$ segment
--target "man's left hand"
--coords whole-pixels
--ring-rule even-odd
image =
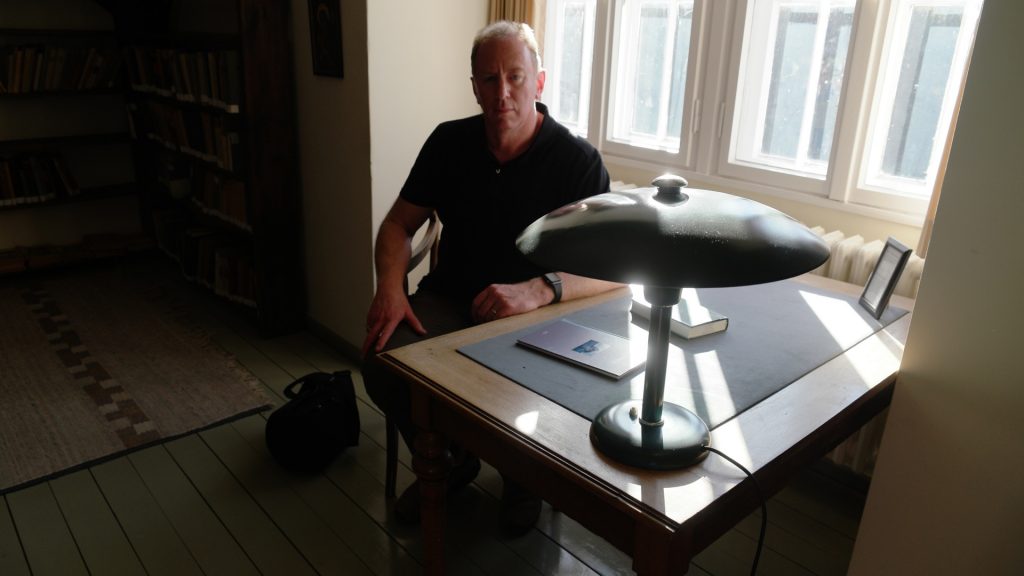
[[[481,323],[505,317],[526,313],[549,303],[553,298],[553,291],[541,278],[533,278],[524,282],[513,284],[492,284],[488,286],[475,297],[472,303],[471,312],[474,321]]]

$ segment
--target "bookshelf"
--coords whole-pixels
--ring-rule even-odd
[[[142,221],[160,249],[180,265],[183,276],[254,317],[265,334],[280,333],[301,325],[305,309],[301,243],[301,222],[288,4],[272,0],[225,0],[205,3],[169,1],[155,17],[151,6],[142,14],[128,2],[112,7],[122,41],[122,55],[127,83],[127,117],[141,189]]]
[[[117,156],[128,158],[128,135],[120,114],[109,112],[122,106],[123,88],[119,79],[121,58],[113,30],[67,30],[43,28],[0,28],[0,112],[10,119],[4,123],[0,138],[0,211],[24,210],[135,194],[134,177],[129,163],[117,161]],[[93,169],[96,164],[107,166],[99,176]],[[33,121],[45,117],[51,122]]]

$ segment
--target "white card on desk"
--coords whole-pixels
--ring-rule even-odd
[[[619,379],[643,369],[646,359],[646,342],[635,342],[614,334],[591,328],[563,319],[547,325],[518,339],[518,344],[597,372],[615,379]]]

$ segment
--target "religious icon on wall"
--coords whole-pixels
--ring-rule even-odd
[[[342,38],[341,31],[340,0],[309,0],[309,11],[313,69],[314,75],[329,76],[343,78]]]

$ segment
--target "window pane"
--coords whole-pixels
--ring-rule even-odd
[[[691,5],[687,7],[682,7],[678,11],[673,59],[671,70],[671,90],[668,109],[668,126],[667,133],[675,135],[681,134],[684,104],[685,84],[691,35],[693,10]]]
[[[558,86],[559,94],[558,118],[565,122],[576,124],[579,120],[579,110],[582,66],[583,56],[583,29],[585,13],[584,7],[578,4],[569,4],[565,6],[562,44],[560,54]]]
[[[951,66],[961,19],[961,10],[940,10],[924,7],[914,9],[897,87],[895,104],[889,127],[882,169],[887,174],[923,179],[926,174],[929,159],[936,135],[935,131]]]
[[[762,154],[786,157],[792,159],[797,157],[801,125],[811,69],[811,59],[818,17],[816,12],[799,11],[783,7],[779,15],[768,101],[765,113],[765,125],[761,150]]]
[[[591,74],[593,54],[593,40],[596,0],[549,0],[546,13],[544,56],[548,77],[543,99],[556,119],[576,134],[586,137],[589,114]]]
[[[928,196],[931,192],[969,49],[972,42],[981,0],[904,0],[895,3],[892,30],[882,65],[883,74],[876,96],[876,109],[871,123],[865,184],[874,188],[916,196]]]
[[[613,42],[616,60],[612,76],[612,103],[609,132],[612,139],[641,147],[678,152],[686,99],[686,76],[690,46],[693,11],[693,0],[619,0],[617,35]]]
[[[665,66],[664,56],[667,28],[668,8],[663,5],[646,5],[641,10],[640,17],[639,42],[633,112],[632,132],[653,136],[657,134],[659,105],[661,92],[662,72]]]
[[[786,0],[753,0],[749,6],[748,29],[745,34],[743,56],[735,106],[731,157],[734,161],[821,178],[827,173],[852,29],[854,6],[853,0],[790,1]]]
[[[830,157],[836,119],[838,113],[842,84],[852,28],[853,14],[851,10],[833,9],[830,15],[823,53],[812,127],[808,155],[811,159],[827,162]]]

